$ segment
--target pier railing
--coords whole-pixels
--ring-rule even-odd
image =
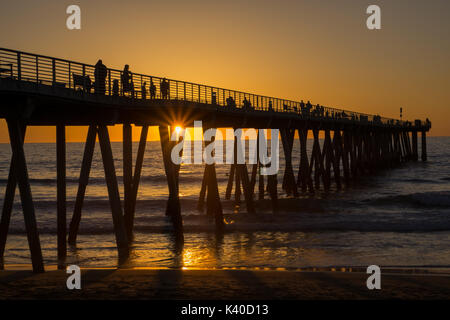
[[[130,82],[132,86],[124,84],[122,80],[123,71],[115,69],[108,68],[105,83],[104,94],[109,95],[127,96],[131,99],[159,99],[182,100],[226,107],[233,109],[242,109],[250,112],[254,110],[287,113],[305,118],[323,118],[347,121],[364,122],[400,126],[425,126],[431,123],[417,120],[413,123],[374,115],[294,101],[205,85],[136,73],[131,73]],[[17,80],[81,91],[87,94],[94,93],[95,89],[95,66],[68,60],[7,49],[0,48],[0,78],[11,78]],[[161,90],[161,83],[164,78],[168,84],[168,88],[166,96]],[[155,96],[150,95],[150,83],[155,85]]]

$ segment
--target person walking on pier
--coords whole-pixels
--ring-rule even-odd
[[[162,95],[162,99],[168,99],[169,93],[169,84],[165,77],[163,79],[160,84],[160,90]]]
[[[146,82],[144,82],[141,87],[141,96],[144,101],[146,98]]]
[[[114,79],[113,82],[113,96],[119,96],[119,81],[116,79]]]
[[[302,115],[305,115],[306,113],[305,106],[305,104],[302,99],[300,103],[300,108]]]
[[[106,85],[107,67],[103,64],[101,59],[100,58],[95,66],[94,76],[95,78],[95,85],[94,90],[96,94],[100,94],[104,95],[106,91]]]
[[[151,78],[149,90],[150,94],[150,99],[155,99],[156,97],[156,86],[154,84],[152,79]]]
[[[125,65],[121,78],[122,82],[122,90],[124,95],[126,92],[130,92],[134,97],[134,85],[132,79],[132,74],[129,70],[129,64]]]
[[[226,100],[227,104],[227,106],[231,108],[235,108],[236,106],[236,104],[234,100],[230,95]]]
[[[310,101],[308,100],[307,104],[306,105],[306,109],[308,114],[310,114],[312,107],[312,105]]]

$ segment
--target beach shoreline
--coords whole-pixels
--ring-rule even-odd
[[[381,283],[381,290],[367,290],[366,282],[369,275],[359,270],[349,272],[350,268],[346,270],[325,271],[318,268],[314,271],[292,271],[217,269],[158,269],[140,268],[128,269],[106,268],[81,268],[81,290],[67,290],[66,282],[69,275],[66,271],[47,268],[47,272],[40,274],[34,274],[29,270],[20,270],[7,265],[4,270],[0,270],[0,299],[41,299],[124,300],[134,299],[155,300],[313,300],[357,300],[388,299],[419,300],[450,299],[450,275],[447,268],[443,272],[435,270],[394,269],[382,270]]]

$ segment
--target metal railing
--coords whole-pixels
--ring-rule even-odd
[[[124,82],[122,78],[124,71],[108,68],[104,85],[104,91],[100,89],[102,94],[113,96],[125,96],[131,99],[159,99],[182,100],[226,107],[232,110],[278,112],[287,113],[309,119],[322,118],[340,121],[348,121],[374,123],[399,126],[421,126],[432,125],[429,121],[416,120],[414,123],[373,115],[295,101],[265,96],[182,81],[167,79],[168,87],[167,94],[161,88],[161,84],[164,78],[136,73],[130,73],[129,82]],[[99,91],[95,83],[95,66],[73,61],[7,49],[0,48],[0,78],[7,78],[80,91],[87,94]],[[150,94],[150,83],[154,85],[154,95]]]

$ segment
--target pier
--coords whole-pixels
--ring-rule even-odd
[[[212,217],[219,233],[225,229],[222,210],[221,199],[231,199],[233,191],[235,200],[244,199],[248,214],[255,214],[255,202],[269,196],[275,213],[277,211],[278,185],[289,195],[294,197],[336,187],[348,186],[361,177],[398,166],[406,162],[419,160],[419,135],[421,135],[421,160],[427,161],[426,136],[431,127],[431,122],[420,120],[406,121],[305,103],[170,79],[165,79],[168,89],[161,91],[162,78],[132,72],[130,82],[123,83],[123,71],[106,68],[104,88],[95,83],[95,66],[63,59],[0,48],[0,118],[7,122],[12,154],[9,175],[4,197],[0,226],[0,266],[2,266],[15,193],[18,186],[34,272],[44,272],[44,265],[23,144],[28,126],[54,126],[56,131],[57,167],[57,206],[56,211],[58,260],[63,267],[68,244],[76,244],[78,229],[82,216],[83,201],[88,183],[96,139],[99,141],[119,257],[122,262],[128,258],[130,244],[133,240],[134,214],[149,127],[159,126],[161,149],[169,193],[166,211],[172,222],[176,241],[183,243],[183,225],[179,194],[179,166],[171,162],[170,151],[176,143],[169,138],[176,126],[191,128],[196,120],[202,120],[203,130],[211,128],[232,128],[279,129],[283,148],[284,164],[280,175],[264,176],[259,174],[261,164],[231,164],[225,195],[219,193],[215,164],[205,165],[198,207]],[[78,189],[74,208],[68,225],[66,201],[66,156],[66,126],[89,126],[80,172]],[[121,201],[108,128],[115,125],[123,125],[123,171],[124,199]],[[132,155],[132,125],[142,127],[138,151],[134,163]],[[300,164],[295,168],[292,160],[293,145],[297,137],[300,145]],[[143,83],[156,85],[154,94],[141,91]],[[312,134],[313,150],[307,153],[307,139]]]

